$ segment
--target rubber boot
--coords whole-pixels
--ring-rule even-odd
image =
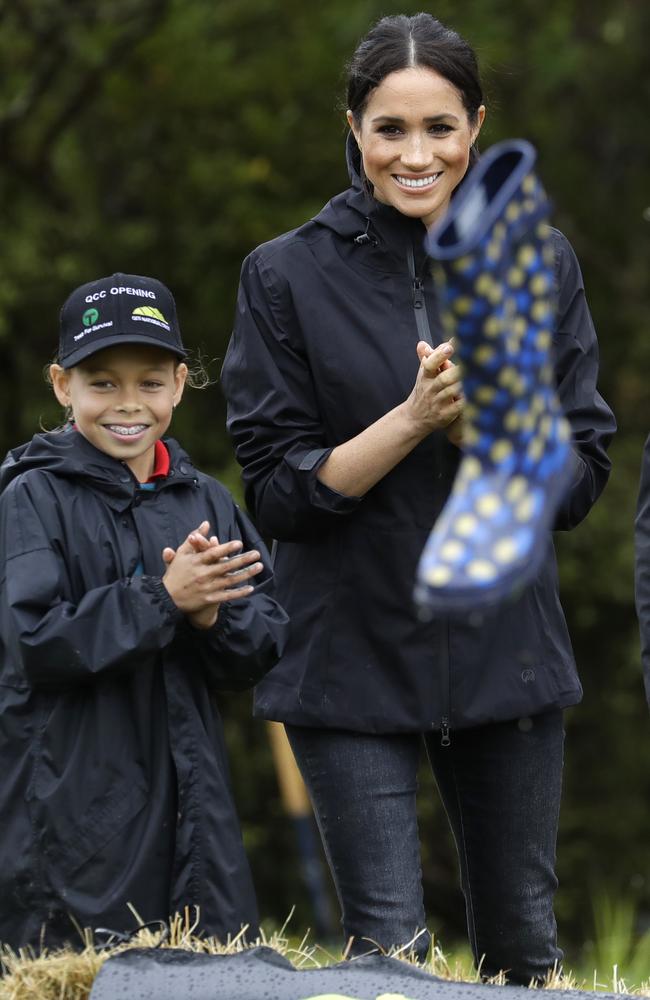
[[[519,591],[536,573],[548,544],[548,532],[571,475],[570,429],[556,397],[550,351],[555,314],[554,255],[548,224],[549,204],[533,170],[536,154],[530,143],[514,140],[494,145],[476,164],[443,220],[427,235],[426,246],[432,265],[447,337],[454,337],[465,399],[462,460],[449,497],[421,555],[415,594],[418,604],[443,613],[470,611],[497,602]]]

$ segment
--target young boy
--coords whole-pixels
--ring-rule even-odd
[[[77,288],[62,307],[58,362],[49,368],[56,399],[69,410],[72,423],[61,431],[36,435],[28,444],[9,453],[0,471],[0,540],[2,555],[0,590],[0,941],[13,947],[81,943],[77,927],[134,927],[130,904],[144,920],[163,919],[187,906],[198,910],[201,932],[223,938],[247,925],[256,933],[255,899],[231,793],[215,691],[249,687],[275,664],[285,642],[288,618],[273,599],[269,557],[257,533],[222,485],[196,470],[177,442],[164,436],[185,387],[187,368],[172,294],[152,278],[117,274]]]

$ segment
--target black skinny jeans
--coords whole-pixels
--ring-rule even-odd
[[[470,944],[485,977],[506,969],[509,982],[527,984],[533,979],[541,979],[563,956],[557,946],[553,899],[557,884],[554,868],[561,788],[564,734],[562,713],[558,711],[520,720],[454,731],[450,747],[441,747],[438,732],[422,737],[458,849]],[[375,944],[386,950],[415,940],[413,951],[423,961],[431,941],[425,925],[416,807],[416,787],[421,735],[377,735],[289,726],[285,727],[310,794],[342,910],[342,921],[346,940],[353,938],[351,955],[367,953]]]

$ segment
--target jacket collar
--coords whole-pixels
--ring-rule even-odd
[[[356,262],[385,272],[409,274],[408,255],[413,253],[418,274],[422,274],[426,270],[427,262],[424,246],[426,228],[421,221],[404,215],[391,206],[378,202],[362,181],[360,155],[354,136],[350,131],[346,143],[346,159],[352,187],[331,200],[315,218],[315,222],[332,230],[355,250],[353,257]]]
[[[60,477],[78,479],[91,489],[102,494],[106,502],[116,510],[125,510],[132,502],[138,489],[138,483],[127,465],[97,449],[86,438],[71,427],[62,430],[35,435],[30,442],[9,452],[0,470],[0,491],[14,478],[29,469],[40,469]],[[170,465],[168,476],[159,482],[158,489],[174,487],[183,483],[198,483],[197,473],[187,454],[173,438],[164,438],[169,453]]]

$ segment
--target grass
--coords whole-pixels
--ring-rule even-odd
[[[629,899],[619,898],[606,893],[600,893],[593,900],[593,913],[594,940],[583,949],[583,964],[587,963],[596,969],[611,971],[612,982],[643,984],[645,979],[645,988],[648,992],[650,981],[650,929],[640,934],[636,932],[637,916],[634,905]],[[592,989],[597,989],[597,973],[594,971]]]
[[[169,936],[162,943],[160,932],[144,928],[128,943],[120,944],[101,952],[94,951],[88,934],[82,951],[67,949],[39,955],[26,951],[16,954],[5,948],[0,953],[6,976],[0,981],[0,1000],[87,1000],[94,980],[104,962],[110,957],[129,948],[140,947],[181,948],[201,954],[234,954],[249,946],[241,935],[223,944],[194,935],[197,924],[187,909],[183,915],[177,915],[171,923]],[[648,974],[646,943],[641,939],[639,952],[630,946],[632,926],[620,907],[605,905],[602,900],[599,911],[600,929],[595,957],[604,963],[594,975],[577,976],[570,972],[550,975],[543,988],[562,990],[575,989],[602,990],[625,995],[650,996],[650,979],[643,980]],[[254,944],[271,947],[289,959],[296,968],[318,968],[340,961],[345,955],[309,942],[309,934],[300,940],[286,936],[287,924],[272,933],[263,933]],[[480,977],[473,967],[470,952],[461,950],[445,954],[435,941],[432,946],[426,971],[447,980],[478,982]],[[625,967],[615,959],[623,956],[627,957],[626,976],[620,971]],[[490,980],[495,985],[503,985],[506,978],[502,975]],[[391,954],[409,961],[403,950]]]

